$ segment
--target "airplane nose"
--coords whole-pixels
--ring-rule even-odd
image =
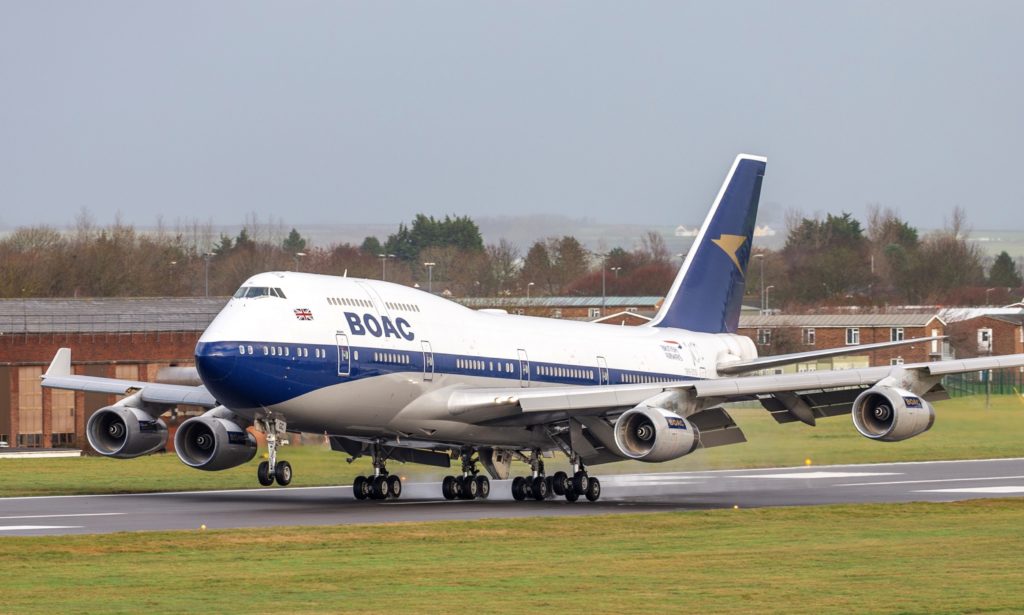
[[[205,382],[218,382],[227,379],[235,368],[237,358],[234,349],[225,348],[214,344],[205,344],[197,347],[195,356],[196,360],[196,367],[201,379]]]

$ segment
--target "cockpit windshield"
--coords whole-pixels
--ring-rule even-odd
[[[239,288],[233,297],[236,298],[250,298],[271,297],[286,298],[284,292],[279,288],[250,286],[250,287],[243,286]]]

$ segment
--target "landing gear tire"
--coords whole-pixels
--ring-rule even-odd
[[[572,489],[568,489],[570,490],[565,491],[564,495],[565,499],[569,502],[576,502],[579,497],[579,493]]]
[[[601,493],[601,485],[599,479],[595,478],[590,478],[588,482],[589,482],[585,496],[588,501],[593,502],[597,501],[600,497]]]
[[[562,471],[557,471],[552,477],[552,490],[555,495],[561,496],[565,494],[569,486],[569,479],[567,474]]]
[[[535,500],[542,501],[547,498],[548,490],[548,482],[545,477],[537,477],[533,479],[532,486],[532,495]]]
[[[584,471],[577,471],[572,480],[573,490],[578,494],[584,494],[587,492],[589,484],[589,477]]]
[[[461,498],[465,500],[472,500],[476,498],[478,494],[478,485],[474,476],[466,476],[459,478],[459,482],[461,493]]]
[[[400,496],[402,491],[402,482],[399,476],[395,475],[392,475],[387,478],[387,496],[397,500]]]
[[[371,491],[373,499],[382,500],[386,498],[388,494],[388,484],[387,477],[383,476],[377,476],[372,479],[372,486]]]
[[[274,482],[274,477],[270,474],[268,461],[264,461],[259,464],[257,471],[257,476],[259,484],[263,486],[271,486]]]
[[[370,487],[368,479],[364,476],[357,476],[353,483],[353,487],[354,497],[358,500],[364,500],[368,498],[370,494]]]
[[[489,479],[485,476],[480,475],[476,477],[475,481],[477,485],[477,497],[481,499],[487,499],[489,496],[489,488],[490,490]]]
[[[523,501],[526,497],[526,479],[520,476],[513,479],[511,489],[513,498],[517,501]]]
[[[280,486],[287,486],[292,481],[292,469],[288,461],[278,461],[274,473],[274,478]]]
[[[457,497],[456,486],[456,479],[452,476],[447,476],[443,479],[442,486],[442,493],[446,500],[453,500]]]

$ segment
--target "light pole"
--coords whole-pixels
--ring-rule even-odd
[[[767,308],[766,307],[765,295],[764,272],[764,253],[753,254],[753,258],[760,260],[760,282],[761,290],[760,294],[761,312],[763,314]]]
[[[299,265],[300,259],[301,257],[305,257],[307,254],[303,252],[297,252],[294,254],[295,266],[295,271],[298,272],[299,270]]]
[[[434,262],[424,262],[423,264],[428,270],[428,292],[432,294],[432,271],[436,263]]]
[[[527,285],[526,290],[526,297],[528,301],[530,299],[530,295],[531,287],[535,285],[535,283],[530,281]]]
[[[996,288],[987,288],[985,292],[985,304],[986,306],[990,305],[990,300],[989,298],[992,291],[996,290]]]
[[[378,255],[382,262],[382,281],[386,281],[386,265],[387,259],[391,258],[395,258],[395,254],[382,254],[384,253]]]
[[[615,278],[618,279],[619,275],[619,271],[621,271],[622,267],[620,266],[616,266],[618,267],[614,267],[608,268],[615,273]]]
[[[215,254],[211,252],[204,253],[205,265],[204,281],[205,295],[207,297],[209,297],[209,268],[211,259]]]
[[[776,286],[770,284],[765,290],[765,296],[764,309],[763,313],[767,314],[769,310],[769,304],[768,300],[770,291]]]

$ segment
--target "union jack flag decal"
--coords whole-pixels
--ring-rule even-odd
[[[300,309],[295,309],[294,312],[297,319],[302,320],[313,320],[313,316],[311,310],[306,308],[302,308]]]

